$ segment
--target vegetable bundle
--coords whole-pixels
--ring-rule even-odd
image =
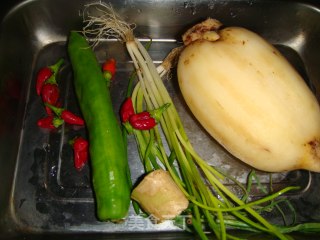
[[[267,221],[254,207],[272,201],[282,194],[298,188],[289,187],[257,201],[251,202],[239,198],[225,186],[221,183],[225,176],[211,166],[198,155],[191,145],[175,106],[161,79],[166,69],[164,63],[157,69],[145,48],[133,34],[131,25],[121,20],[110,5],[98,4],[89,4],[88,8],[92,6],[101,13],[100,17],[85,15],[84,19],[87,24],[84,28],[84,33],[99,40],[110,36],[119,38],[124,41],[129,54],[133,61],[139,81],[136,85],[132,94],[133,108],[121,117],[134,126],[131,130],[136,138],[140,155],[146,171],[156,173],[154,170],[164,168],[170,175],[178,189],[184,194],[190,204],[185,213],[189,216],[191,227],[202,239],[207,239],[205,225],[220,239],[239,239],[226,231],[229,227],[242,229],[254,232],[264,232],[274,236],[278,239],[289,239],[284,233],[304,229],[317,229],[318,224],[300,225],[296,228],[277,226]],[[99,157],[107,155],[113,159],[115,153],[125,152],[124,146],[120,139],[117,145],[111,143],[106,147],[112,148],[107,154],[101,151],[107,140],[103,140],[104,136],[100,135],[104,129],[109,129],[109,120],[113,123],[114,117],[102,117],[108,124],[104,126],[99,117],[94,119],[95,113],[102,110],[110,110],[110,99],[100,98],[99,89],[103,89],[100,70],[93,61],[93,54],[86,42],[75,33],[71,33],[69,46],[69,50],[75,73],[75,83],[77,95],[89,130],[91,147],[90,154],[94,154],[93,165],[94,184],[100,180],[107,180],[94,185],[98,204],[98,212],[100,219],[117,219],[122,218],[126,215],[118,213],[109,215],[107,211],[108,207],[112,209],[119,207],[121,213],[125,213],[130,191],[126,175],[128,169],[126,164],[122,162],[118,165],[112,159],[109,166],[105,161],[101,163]],[[157,119],[157,123],[148,124],[147,128],[136,127],[130,120],[136,113],[153,111],[163,106],[169,106]],[[124,197],[124,201],[119,206],[113,205],[106,197],[109,193],[113,199],[121,200],[116,194],[113,183],[110,178],[110,174],[106,176],[105,171],[115,173],[111,169],[119,167],[121,164],[122,182],[118,177],[116,183]],[[146,195],[138,188],[133,197],[140,200]],[[219,37],[216,32],[205,34],[205,39],[215,39]],[[142,114],[149,120],[152,115]],[[164,140],[168,146],[169,154],[166,150]],[[105,175],[98,171],[101,167]],[[88,65],[86,57],[91,59]],[[137,123],[141,118],[133,119]],[[114,134],[120,135],[118,129]],[[163,132],[165,139],[161,138]],[[84,9],[86,15],[88,9]]]

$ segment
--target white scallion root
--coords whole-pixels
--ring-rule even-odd
[[[99,42],[103,39],[116,39],[121,41],[128,42],[133,41],[134,39],[133,29],[135,28],[135,24],[130,24],[123,20],[121,18],[115,11],[111,5],[111,4],[102,3],[101,1],[96,3],[92,3],[85,5],[83,13],[83,22],[85,25],[83,28],[83,33],[85,37],[89,39],[93,39],[92,47],[97,46]]]

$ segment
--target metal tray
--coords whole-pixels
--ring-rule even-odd
[[[67,142],[76,134],[86,135],[85,130],[65,126],[58,131],[49,133],[38,128],[35,121],[45,114],[40,98],[35,94],[35,76],[40,67],[54,63],[59,57],[64,57],[66,61],[58,77],[62,92],[62,101],[64,106],[79,113],[79,109],[72,84],[72,72],[66,51],[66,40],[70,30],[81,29],[82,21],[80,15],[84,5],[92,1],[36,0],[32,1],[3,1],[1,10],[0,47],[0,158],[1,165],[0,172],[0,239],[29,239],[66,237],[70,238],[113,239],[193,239],[192,235],[186,234],[170,222],[155,225],[141,216],[136,216],[131,208],[128,219],[122,224],[103,223],[96,220],[94,202],[91,186],[89,165],[79,173],[73,168],[72,150]],[[159,63],[173,47],[180,45],[180,36],[190,26],[208,17],[217,18],[226,25],[236,25],[246,27],[262,35],[278,48],[304,77],[316,96],[320,100],[320,47],[320,10],[318,2],[276,1],[222,1],[216,0],[186,1],[110,0],[114,7],[127,21],[136,23],[135,35],[142,39],[150,37],[154,40],[149,51],[155,62]],[[166,83],[181,116],[190,139],[201,156],[215,166],[235,177],[241,182],[245,183],[249,168],[229,154],[210,137],[202,129],[189,112],[178,89],[174,71],[171,80]],[[257,171],[263,184],[269,184],[271,178],[275,190],[290,185],[299,185],[302,189],[286,196],[296,208],[298,222],[311,221],[320,221],[320,190],[317,186],[320,182],[319,174],[302,171],[274,174],[270,174]],[[97,57],[101,62],[108,56],[115,57],[118,63],[118,72],[112,86],[112,97],[116,111],[124,98],[127,80],[133,69],[128,56],[122,44],[114,41],[105,41],[95,49]],[[143,173],[134,140],[129,137],[129,160],[133,182]],[[320,236],[305,236],[296,234],[294,239],[318,239]],[[268,218],[275,222],[282,221],[277,214],[269,214]],[[257,187],[251,197],[259,197],[261,193]],[[252,239],[272,239],[267,237],[250,235]],[[286,211],[287,217],[291,220],[292,212]]]

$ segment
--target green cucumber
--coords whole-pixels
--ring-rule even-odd
[[[124,141],[120,125],[114,111],[109,90],[106,84],[99,64],[93,51],[84,37],[77,32],[73,31],[70,34],[68,44],[68,51],[72,66],[74,77],[74,84],[81,111],[85,121],[89,136],[90,161],[92,168],[92,180],[96,203],[98,219],[102,221],[119,221],[127,216],[130,203],[130,194],[131,188],[127,155],[127,150]]]

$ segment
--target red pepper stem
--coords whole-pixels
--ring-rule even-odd
[[[110,87],[112,76],[110,72],[108,71],[104,71],[103,74],[105,80],[108,88],[109,87]]]
[[[46,102],[44,103],[46,107],[50,108],[55,114],[56,115],[59,117],[61,117],[62,112],[66,109],[62,108],[60,108],[50,104]]]
[[[56,74],[60,68],[63,63],[64,63],[64,59],[60,58],[62,59],[60,59],[54,64],[48,67],[52,70],[52,71],[55,75]]]
[[[149,111],[151,116],[158,122],[159,122],[162,115],[165,110],[172,104],[169,103],[165,103],[167,104],[164,104],[158,108],[156,109],[152,109],[154,110]]]
[[[72,146],[73,146],[75,142],[78,138],[82,138],[79,136],[75,136],[75,137],[69,140],[68,143]]]
[[[45,81],[45,83],[56,84],[57,84],[56,77],[56,73],[57,75],[58,71],[63,63],[64,63],[64,59],[60,58],[62,59],[60,59],[54,64],[50,66],[49,67],[53,73],[50,77],[50,78]]]
[[[54,117],[52,122],[54,127],[57,128],[60,126],[64,123],[64,120],[60,118]]]

